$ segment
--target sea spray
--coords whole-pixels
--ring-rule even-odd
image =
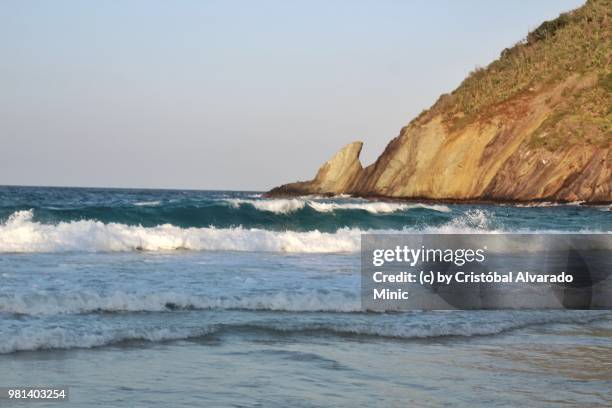
[[[228,228],[206,227],[201,228],[189,227],[185,228],[169,224],[165,224],[149,227],[111,222],[105,223],[95,220],[64,221],[53,224],[35,221],[33,210],[17,211],[10,215],[6,221],[0,225],[0,253],[64,252],[69,251],[99,252],[130,251],[171,251],[180,250],[213,251],[250,251],[304,253],[331,253],[359,251],[361,233],[367,233],[478,233],[526,232],[537,233],[537,230],[510,230],[495,227],[493,220],[494,216],[491,212],[478,209],[474,209],[458,215],[445,224],[434,226],[402,227],[395,229],[365,229],[346,227],[339,228],[332,232],[313,230],[308,231],[272,230],[257,228],[247,228],[240,226]],[[584,230],[584,232],[595,232],[598,230]]]

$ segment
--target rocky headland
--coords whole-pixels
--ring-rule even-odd
[[[313,180],[282,185],[266,193],[270,197],[315,194],[331,195],[348,194],[364,197],[453,201],[529,202],[534,201],[612,203],[612,72],[611,16],[612,0],[590,0],[582,7],[543,24],[514,46],[502,51],[500,58],[485,68],[475,69],[453,93],[442,95],[435,104],[405,126],[373,164],[364,168],[359,159],[363,142],[354,142],[345,146],[320,168]]]

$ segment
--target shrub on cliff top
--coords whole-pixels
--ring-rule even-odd
[[[575,75],[595,74],[601,78],[600,86],[608,91],[604,97],[595,100],[609,107],[612,102],[610,97],[612,50],[611,38],[612,0],[589,0],[585,5],[573,11],[562,14],[557,18],[543,23],[527,35],[526,39],[501,52],[501,56],[486,67],[474,70],[456,90],[440,99],[429,111],[420,116],[417,120],[425,120],[435,114],[441,114],[451,129],[460,128],[478,119],[489,115],[502,103],[517,97],[549,88]],[[592,113],[580,111],[586,107],[572,103],[571,105],[576,111],[570,113],[579,117],[589,117],[598,122],[609,123],[610,119],[605,110],[595,109],[595,112],[605,112],[600,116],[592,118]]]

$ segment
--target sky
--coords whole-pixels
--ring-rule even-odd
[[[362,165],[370,165],[405,124],[436,101],[440,94],[454,90],[471,70],[495,60],[502,49],[513,45],[544,20],[582,5],[580,0],[520,0],[509,2],[480,0],[284,1],[189,1],[39,1],[4,0],[0,7],[0,185],[32,185],[243,190],[266,190],[283,183],[312,178],[321,164],[348,142],[363,140]]]

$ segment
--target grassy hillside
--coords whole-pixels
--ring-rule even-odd
[[[611,37],[612,9],[612,0],[589,0],[584,6],[571,12],[562,14],[556,19],[545,22],[528,34],[524,40],[502,51],[500,57],[485,68],[479,68],[472,72],[454,92],[441,96],[434,106],[416,119],[416,123],[424,123],[434,115],[441,114],[450,131],[457,130],[477,121],[485,120],[513,102],[551,88],[563,82],[574,79],[581,85],[565,89],[561,104],[554,105],[554,112],[531,137],[531,146],[555,151],[560,145],[582,143],[604,146],[610,144],[612,120],[612,75],[611,71],[612,51]]]

